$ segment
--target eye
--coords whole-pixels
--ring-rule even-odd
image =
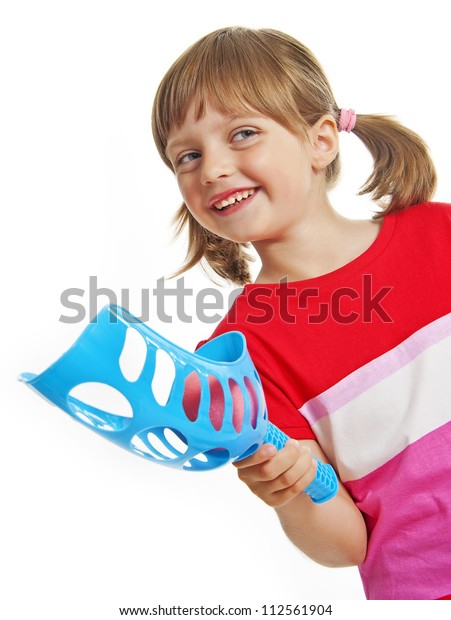
[[[257,131],[253,129],[242,129],[234,134],[232,140],[232,142],[240,142],[253,137],[253,136],[257,135]]]
[[[181,165],[191,162],[199,158],[201,154],[194,152],[190,152],[183,155],[177,159],[176,163],[178,166]]]

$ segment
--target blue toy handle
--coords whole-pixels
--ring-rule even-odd
[[[333,498],[338,493],[338,481],[334,470],[331,465],[323,463],[313,456],[317,463],[317,469],[315,479],[308,485],[304,491],[311,498],[314,503],[321,504]],[[264,439],[263,443],[272,443],[279,451],[290,438],[274,425],[269,423],[266,435]]]

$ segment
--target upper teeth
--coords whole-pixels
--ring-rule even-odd
[[[256,189],[248,189],[250,190],[245,190],[232,194],[225,199],[214,203],[215,208],[222,209],[233,204],[242,200],[254,194]]]

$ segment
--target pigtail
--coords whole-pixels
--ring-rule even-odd
[[[357,115],[357,121],[353,132],[361,139],[372,155],[374,162],[373,172],[359,191],[359,195],[371,194],[372,198],[383,210],[375,215],[376,219],[409,206],[429,201],[433,195],[437,181],[435,168],[428,151],[428,147],[420,136],[408,129],[391,117],[380,115]]]
[[[209,276],[207,266],[222,279],[241,286],[252,281],[249,269],[249,263],[254,259],[246,251],[250,244],[238,243],[222,238],[207,230],[198,223],[183,203],[174,216],[173,221],[175,228],[175,236],[178,237],[187,226],[188,230],[188,248],[184,265],[172,276],[175,277],[187,271],[199,263]]]

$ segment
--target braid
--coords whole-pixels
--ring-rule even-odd
[[[188,227],[188,249],[185,262],[181,269],[173,275],[179,276],[199,263],[208,274],[207,266],[224,280],[241,286],[252,281],[248,264],[254,259],[246,250],[251,245],[234,242],[218,236],[201,226],[190,213],[183,203],[175,215],[173,222],[176,227],[175,237],[179,235],[186,226]]]

